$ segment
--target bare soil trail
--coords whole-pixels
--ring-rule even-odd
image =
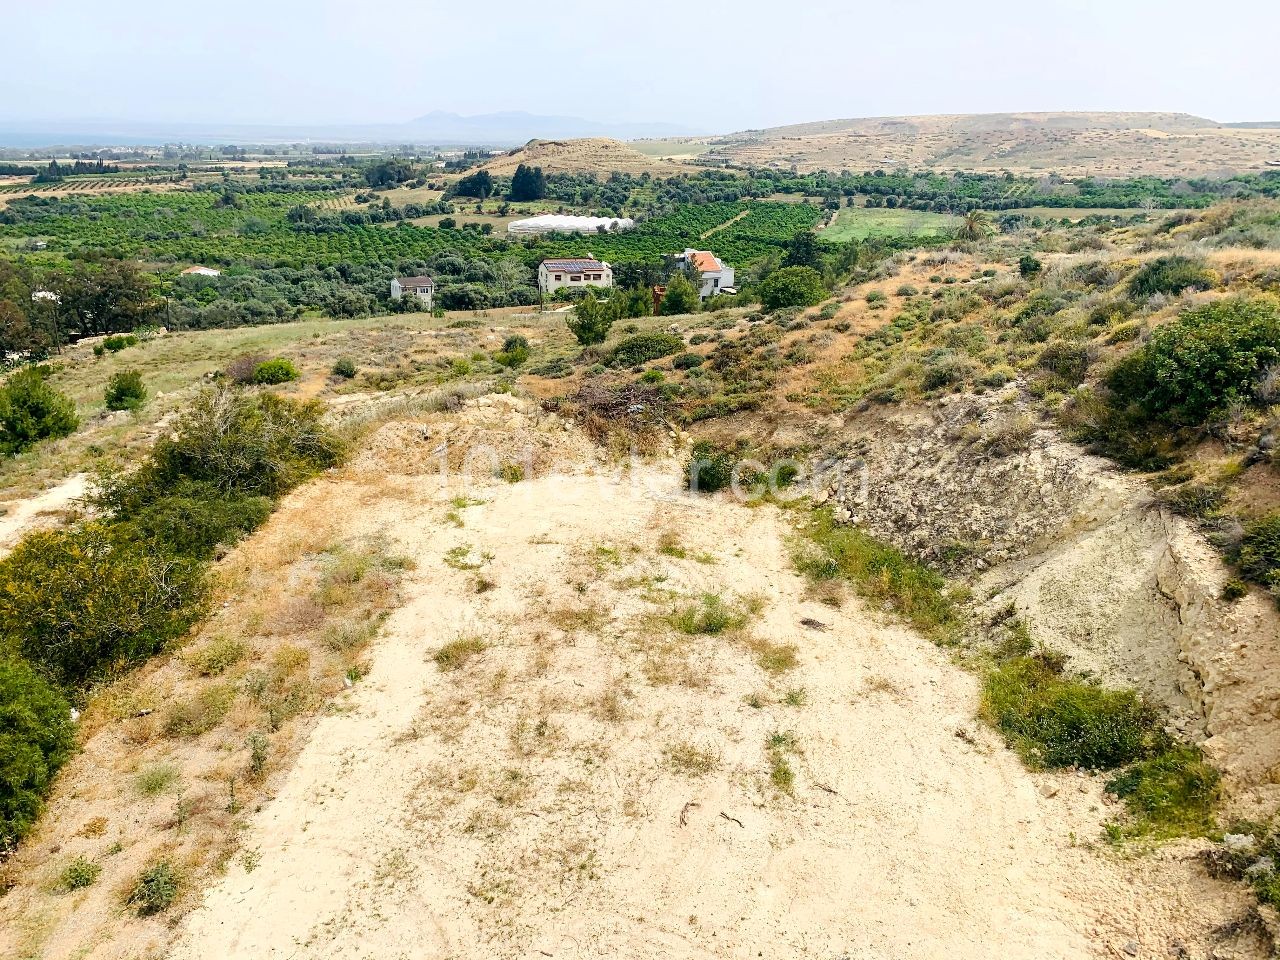
[[[67,515],[88,492],[88,477],[84,474],[76,474],[36,496],[1,504],[5,511],[0,514],[0,558],[10,552],[27,532],[45,526],[55,525]]]
[[[1184,845],[1130,860],[1098,841],[1107,814],[1099,778],[1032,774],[975,719],[977,682],[938,648],[850,597],[838,610],[811,600],[788,559],[795,514],[680,494],[675,464],[661,464],[652,474],[600,477],[585,471],[590,456],[567,431],[501,398],[457,428],[445,414],[424,427],[391,424],[380,432],[357,470],[396,484],[419,476],[423,495],[384,512],[385,533],[418,564],[370,656],[371,670],[318,724],[273,798],[249,819],[240,856],[182,924],[173,960],[220,958],[811,958],[1005,960],[1131,956],[1256,956],[1247,945],[1215,944],[1209,930],[1244,913],[1244,893],[1204,877]],[[481,429],[487,416],[494,435],[581,457],[574,472],[511,484],[488,480],[464,490],[426,475],[439,438]],[[715,593],[747,622],[719,633],[687,635],[671,625],[671,613]]]

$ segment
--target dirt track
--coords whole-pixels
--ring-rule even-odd
[[[675,465],[667,464],[646,483],[609,483],[581,474],[471,489],[482,504],[460,508],[461,528],[447,517],[449,496],[422,477],[422,497],[376,519],[419,566],[372,653],[372,672],[315,728],[297,763],[242,837],[245,851],[185,923],[173,958],[722,958],[1062,958],[1165,955],[1180,941],[1197,957],[1208,956],[1206,930],[1241,913],[1243,894],[1205,879],[1177,846],[1141,860],[1121,860],[1097,841],[1107,813],[1097,779],[1032,775],[975,719],[976,681],[944,652],[850,599],[838,610],[813,602],[788,562],[789,515],[677,494]],[[670,630],[665,614],[704,592],[757,609],[740,635],[689,636]],[[357,502],[360,483],[410,475],[398,440],[374,451],[330,496],[330,510]],[[796,645],[798,666],[771,678],[757,663],[752,640]],[[460,636],[482,640],[486,648],[453,672],[440,670],[431,655]],[[791,795],[772,784],[766,740],[780,733],[796,780]],[[802,617],[822,621],[829,630],[806,629]],[[494,426],[520,420],[499,409]]]

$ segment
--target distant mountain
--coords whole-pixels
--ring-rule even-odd
[[[227,123],[153,122],[90,119],[69,121],[0,121],[0,147],[139,145],[178,142],[206,144],[244,144],[310,142],[337,143],[414,143],[426,146],[462,146],[517,147],[532,139],[563,139],[597,137],[628,139],[689,135],[698,131],[672,124],[608,123],[571,117],[541,116],[520,112],[505,112],[472,116],[436,111],[402,124],[280,125]]]

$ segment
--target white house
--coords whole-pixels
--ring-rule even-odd
[[[194,265],[181,271],[182,275],[196,275],[214,277],[220,276],[220,271],[216,269],[201,265]]]
[[[415,296],[423,305],[425,310],[429,311],[433,310],[435,286],[434,282],[430,277],[424,276],[394,278],[391,282],[391,295],[393,299],[398,300],[405,295]]]
[[[735,292],[735,271],[711,252],[687,249],[675,256],[675,263],[679,269],[684,269],[691,264],[699,273],[701,280],[699,287],[700,298],[704,300],[723,292]]]
[[[549,294],[564,288],[571,289],[581,287],[611,288],[613,284],[613,274],[609,264],[592,259],[551,259],[541,262],[538,273],[539,287],[544,294]]]

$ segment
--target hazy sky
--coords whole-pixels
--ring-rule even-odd
[[[433,110],[473,113],[512,110],[620,121],[672,121],[713,132],[838,117],[1027,110],[1178,110],[1222,120],[1280,120],[1280,92],[1275,63],[1280,11],[1277,0],[1074,0],[925,0],[869,3],[831,0],[665,0],[576,2],[388,0],[229,0],[185,5],[168,0],[58,0],[50,5],[2,0],[3,55],[0,59],[0,119],[106,119],[294,123],[400,122]]]

